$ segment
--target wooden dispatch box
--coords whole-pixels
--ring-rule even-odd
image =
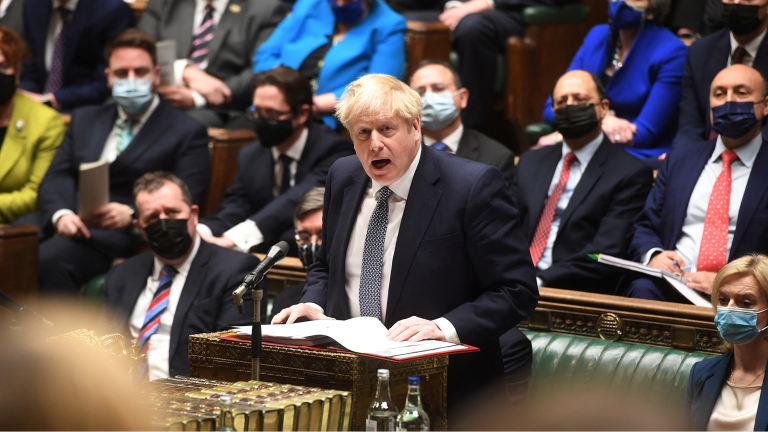
[[[399,409],[403,408],[407,392],[407,377],[416,376],[421,378],[421,402],[429,416],[431,430],[447,430],[447,377],[448,355],[402,362],[395,362],[348,353],[340,353],[270,345],[264,344],[262,350],[260,381],[324,388],[351,392],[353,396],[351,430],[365,430],[365,416],[369,405],[374,398],[377,388],[377,369],[390,369],[390,387],[392,400]],[[233,382],[251,380],[250,343],[219,339],[224,332],[190,335],[189,346],[190,376],[195,377]]]

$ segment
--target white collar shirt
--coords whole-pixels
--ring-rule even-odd
[[[105,159],[112,163],[118,156],[118,142],[121,133],[119,129],[125,129],[128,116],[121,106],[117,105],[118,114],[114,125],[104,145],[100,159]],[[149,107],[145,112],[135,119],[132,129],[134,139],[146,123],[149,118],[153,113],[159,104],[159,97],[155,95]],[[119,124],[121,127],[117,128]],[[131,145],[130,143],[126,149]]]
[[[0,0],[0,18],[4,17],[13,0]],[[16,0],[19,1],[21,0]]]
[[[759,35],[754,39],[745,45],[746,53],[743,60],[743,64],[747,66],[752,67],[757,54],[759,48],[768,31],[768,28]],[[738,48],[739,44],[734,37],[732,33],[729,33],[730,39],[730,47],[731,57],[729,57],[728,65],[731,66],[731,59],[736,49]]]
[[[288,149],[284,154],[292,159],[290,166],[290,185],[291,187],[295,186],[295,180],[298,163],[302,155],[305,148],[308,136],[308,128],[304,127],[302,132],[295,144]],[[273,194],[275,197],[279,196],[282,181],[283,169],[283,165],[280,161],[281,154],[275,147],[271,147],[271,151],[274,162],[274,173]]]
[[[52,7],[47,36],[46,41],[44,58],[46,70],[50,72],[53,57],[55,41],[61,30],[63,25],[60,13],[57,11],[60,6],[70,11],[70,20],[72,19],[72,15],[75,11],[79,0],[70,0],[63,2],[60,0],[52,0]]]
[[[442,141],[447,146],[450,151],[455,154],[459,147],[460,141],[463,135],[464,128],[462,123],[460,123],[458,128],[453,132],[444,138]],[[427,146],[431,146],[438,141],[424,134],[424,142]]]

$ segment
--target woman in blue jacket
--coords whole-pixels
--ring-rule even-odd
[[[682,80],[687,48],[674,34],[656,22],[669,10],[670,0],[609,0],[610,24],[596,25],[589,33],[571,63],[568,70],[585,70],[601,78],[606,89],[611,111],[602,124],[603,131],[611,142],[624,146],[631,153],[641,158],[656,157],[668,150],[676,133],[678,107],[682,93]],[[544,122],[552,124],[554,119],[550,97],[544,108]],[[558,134],[554,133],[543,137],[538,143],[543,145],[553,144],[561,140]]]
[[[768,360],[768,307],[768,256],[754,254],[737,259],[723,267],[716,276],[713,284],[712,303],[717,309],[715,321],[729,353],[697,363],[691,368],[684,407],[683,422],[688,430],[746,430],[765,431],[768,427],[768,393],[762,394]]]
[[[323,121],[332,128],[336,128],[336,122],[332,114],[335,104],[348,84],[366,73],[383,73],[403,79],[405,60],[405,41],[406,21],[381,0],[299,0],[295,5],[292,12],[276,29],[270,37],[257,51],[254,58],[254,74],[282,65],[297,69],[311,80],[315,89],[314,106],[315,113],[323,116]]]

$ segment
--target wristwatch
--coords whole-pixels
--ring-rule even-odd
[[[52,107],[52,103],[51,99],[50,94],[46,93],[47,94],[43,94],[41,98],[41,103],[50,107]]]

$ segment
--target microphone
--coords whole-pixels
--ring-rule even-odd
[[[232,294],[236,306],[237,306],[239,313],[244,314],[242,297],[249,288],[253,289],[261,282],[268,271],[275,265],[283,260],[287,254],[289,249],[288,243],[284,241],[280,241],[270,249],[267,255],[257,268],[246,276],[241,284]]]

